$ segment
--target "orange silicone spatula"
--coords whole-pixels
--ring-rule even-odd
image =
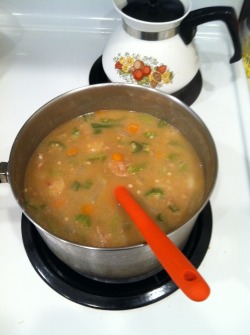
[[[125,210],[137,227],[161,264],[178,287],[191,299],[195,301],[203,301],[209,296],[210,292],[209,286],[196,269],[178,248],[157,225],[139,205],[127,189],[123,186],[117,186],[114,191],[117,200]]]

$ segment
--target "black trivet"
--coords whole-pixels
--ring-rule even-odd
[[[202,87],[202,77],[200,71],[197,72],[197,73],[190,83],[185,86],[185,87],[173,94],[172,95],[176,97],[183,102],[189,106],[193,104],[193,103],[198,97],[201,91]],[[90,71],[89,78],[89,83],[90,85],[97,84],[106,83],[110,82],[104,71],[102,64],[102,56],[100,56],[94,63]]]
[[[146,279],[135,282],[118,284],[101,282],[87,278],[71,269],[56,257],[45,244],[34,225],[28,219],[25,215],[22,215],[22,236],[25,249],[30,261],[34,268],[40,276],[50,287],[63,296],[77,303],[94,308],[109,310],[123,310],[141,307],[158,301],[168,296],[177,290],[177,286],[173,282],[164,270]],[[200,265],[207,251],[211,236],[212,230],[212,214],[209,202],[199,216],[183,252],[197,269]]]

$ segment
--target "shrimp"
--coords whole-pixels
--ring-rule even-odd
[[[113,160],[109,162],[108,166],[112,173],[113,173],[117,176],[121,177],[125,177],[129,175],[128,172],[128,170],[129,164],[123,161],[115,161]]]
[[[65,184],[63,179],[62,178],[58,178],[52,181],[48,181],[47,183],[49,194],[55,196],[60,195],[63,191],[65,187]]]

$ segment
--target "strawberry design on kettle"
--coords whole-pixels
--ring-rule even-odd
[[[137,83],[137,84],[155,88],[158,87],[158,88],[165,84],[171,84],[174,76],[174,75],[165,64],[159,64],[155,58],[149,57],[140,57],[140,55],[125,53],[124,55],[118,54],[118,56],[114,58],[115,68],[120,77],[125,81],[129,83]]]

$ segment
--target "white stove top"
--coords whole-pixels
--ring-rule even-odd
[[[38,275],[33,268],[27,256],[23,245],[21,233],[21,212],[15,201],[8,184],[0,184],[0,335],[89,334],[129,335],[176,334],[210,334],[241,335],[250,334],[249,312],[250,308],[250,227],[249,223],[250,213],[250,106],[247,82],[241,61],[229,66],[229,59],[232,53],[230,40],[224,26],[216,23],[199,28],[196,41],[200,55],[203,84],[202,92],[192,107],[205,122],[210,130],[217,146],[219,161],[219,169],[218,180],[211,201],[213,216],[213,230],[210,246],[199,270],[211,287],[211,295],[206,301],[199,303],[188,300],[180,290],[160,301],[148,306],[137,309],[124,311],[103,311],[79,305],[61,296],[48,286]],[[40,106],[61,93],[88,84],[88,77],[92,64],[101,54],[107,38],[117,22],[116,15],[113,20],[112,12],[101,20],[96,20],[98,9],[89,3],[87,18],[79,14],[77,7],[73,16],[57,16],[55,12],[47,16],[36,15],[32,8],[23,15],[10,15],[7,1],[2,1],[3,8],[0,7],[0,102],[1,107],[0,140],[0,161],[8,161],[11,146],[21,126]]]

